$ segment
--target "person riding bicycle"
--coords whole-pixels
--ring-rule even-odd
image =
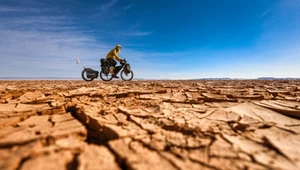
[[[116,45],[116,47],[109,52],[106,57],[106,58],[110,64],[111,65],[110,70],[110,72],[114,78],[120,78],[118,77],[117,77],[114,71],[115,69],[115,67],[117,63],[115,60],[119,61],[120,63],[122,59],[118,56],[118,54],[120,51],[122,47],[120,46],[122,45]]]

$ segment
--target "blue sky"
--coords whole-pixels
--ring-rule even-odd
[[[255,78],[264,76],[283,77],[300,77],[300,0],[184,0],[101,0],[97,1],[81,0],[0,0],[0,77],[80,77],[82,66],[76,64],[75,58],[78,58],[83,66],[99,70],[99,59],[104,57],[117,43],[122,45],[120,56],[130,62],[137,78],[177,79],[183,79],[213,77],[247,78]]]

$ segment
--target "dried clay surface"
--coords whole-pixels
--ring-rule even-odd
[[[267,81],[260,80],[192,81],[133,81],[129,82],[119,81],[104,82],[100,81],[86,82],[79,80],[67,80],[51,81],[41,80],[23,81],[0,81],[0,170],[44,170],[57,169],[62,170],[131,169],[150,170],[163,169],[205,169],[209,170],[262,169],[281,169],[296,170],[300,169],[300,81],[285,81],[281,80]]]

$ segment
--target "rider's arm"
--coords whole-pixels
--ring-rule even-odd
[[[114,50],[113,55],[114,55],[116,60],[120,62],[122,60],[118,55],[116,51],[117,50]]]

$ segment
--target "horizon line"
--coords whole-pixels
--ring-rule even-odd
[[[296,77],[266,77],[248,78],[238,78],[220,77],[207,77],[205,78],[192,78],[188,79],[178,78],[174,79],[162,78],[161,79],[155,78],[133,78],[133,80],[278,80],[282,79],[287,80],[295,80],[300,79],[300,78]],[[80,77],[27,77],[23,76],[25,77],[0,77],[0,80],[84,80]],[[97,81],[97,80],[101,80],[99,77],[98,79],[94,79]]]

